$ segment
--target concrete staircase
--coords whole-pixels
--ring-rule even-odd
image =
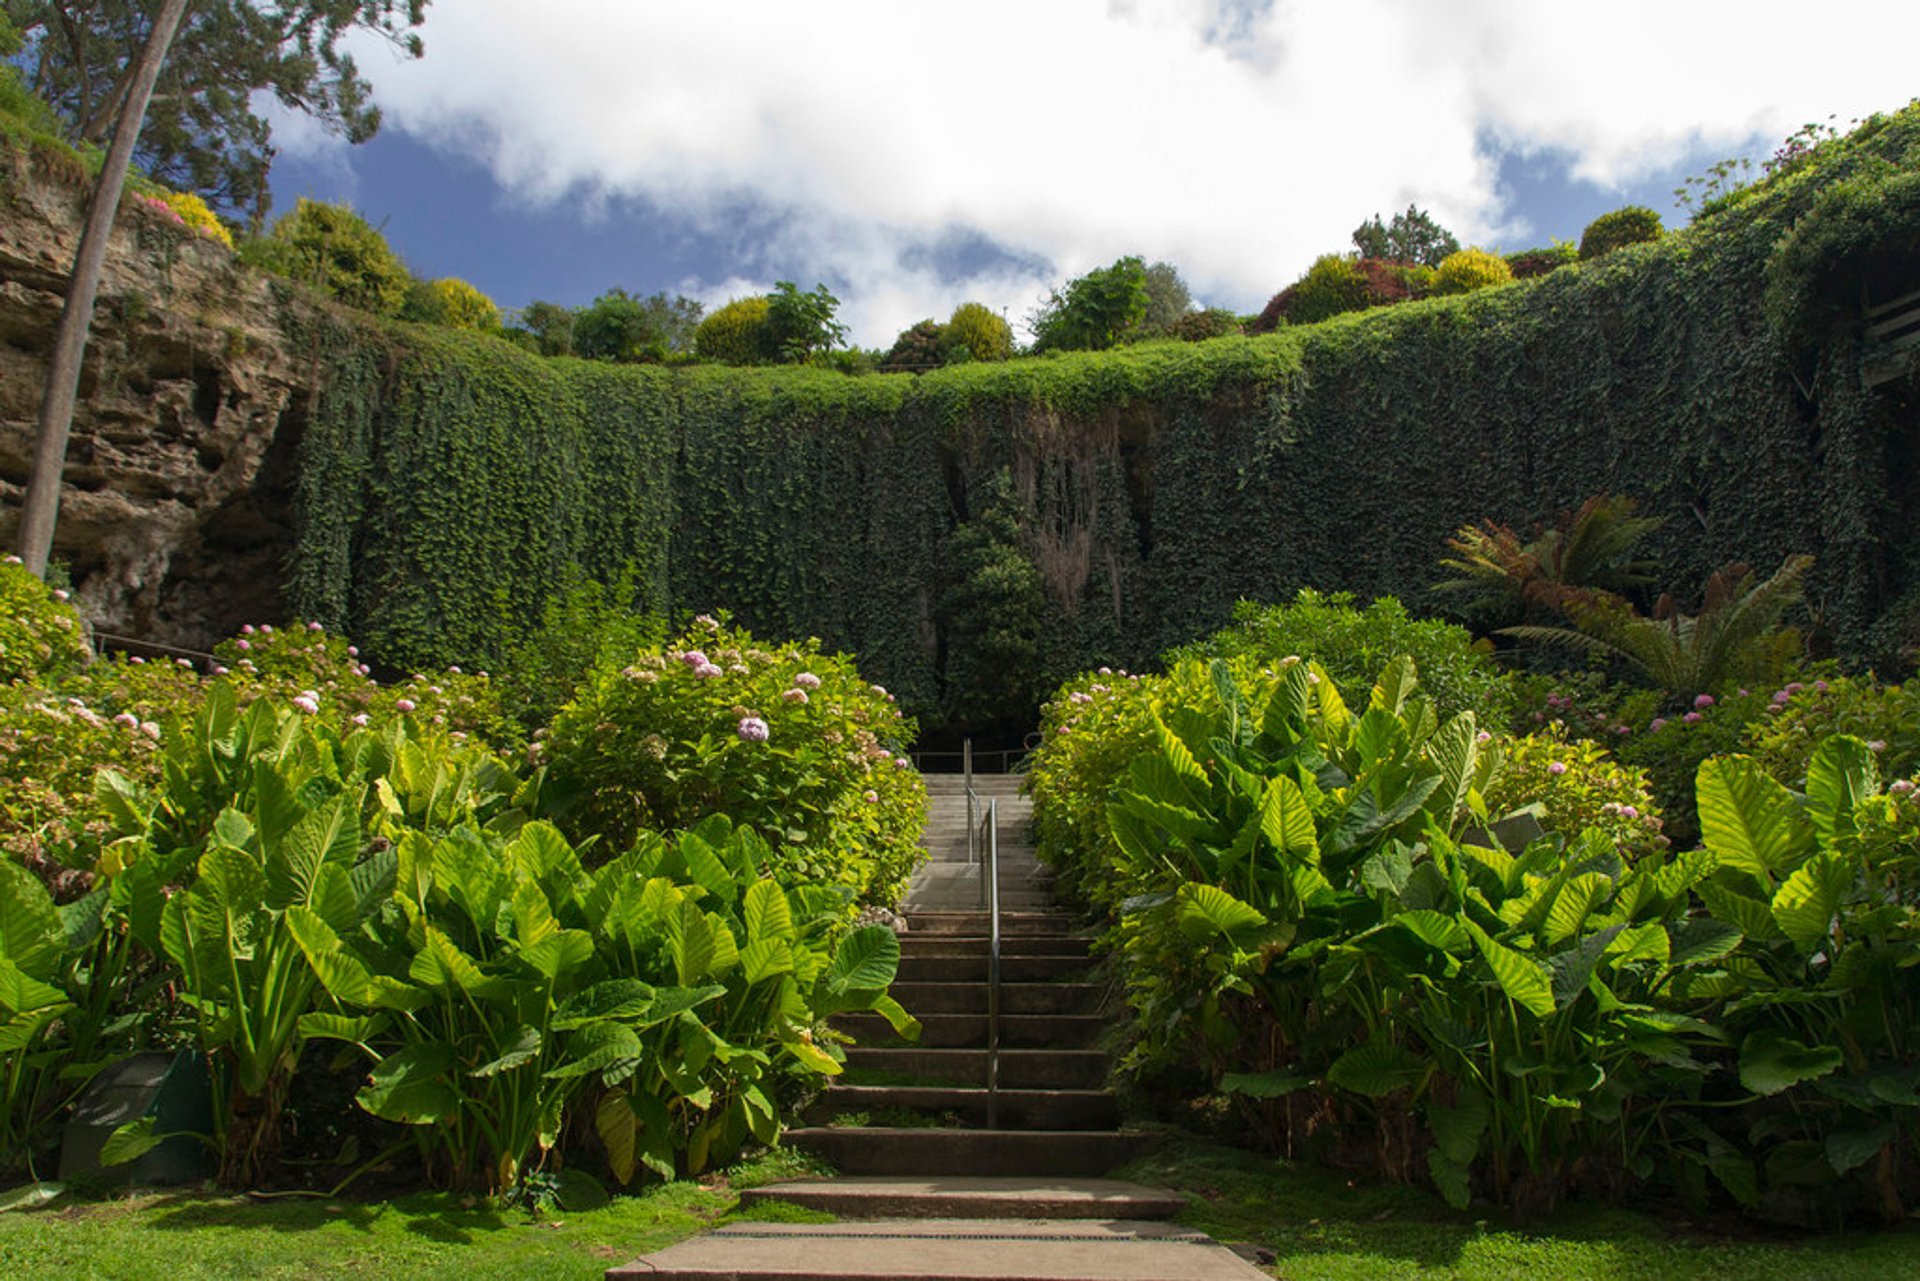
[[[930,776],[929,861],[914,878],[907,899],[901,966],[892,994],[923,1023],[919,1041],[904,1044],[877,1015],[851,1015],[839,1023],[857,1042],[847,1050],[847,1072],[820,1096],[785,1141],[826,1158],[841,1176],[776,1184],[742,1192],[742,1202],[789,1202],[844,1216],[834,1224],[740,1223],[682,1243],[606,1276],[752,1281],[836,1281],[841,1278],[1031,1278],[1035,1281],[1245,1281],[1264,1275],[1209,1238],[1163,1222],[1185,1204],[1179,1195],[1100,1177],[1135,1154],[1142,1137],[1121,1129],[1100,1039],[1107,988],[1090,980],[1088,942],[1052,904],[1049,880],[1028,839],[1031,807],[1012,776],[975,776],[976,792],[1000,801],[1001,990],[997,1087],[989,1098],[988,915],[982,909],[980,866],[968,861],[966,797],[958,776]]]

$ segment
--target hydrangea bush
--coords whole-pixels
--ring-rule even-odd
[[[603,834],[600,858],[618,851],[644,830],[683,830],[718,812],[753,829],[772,845],[779,875],[838,882],[862,902],[896,901],[917,859],[926,806],[924,785],[905,754],[917,729],[886,690],[863,681],[849,658],[823,653],[817,641],[774,648],[717,619],[705,616],[667,644],[603,660],[533,750],[559,788],[578,791],[572,831]]]
[[[0,565],[0,682],[55,677],[84,665],[90,653],[83,622],[66,600],[65,592],[48,586],[24,568],[18,557],[9,556]]]

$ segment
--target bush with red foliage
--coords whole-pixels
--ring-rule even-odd
[[[1357,259],[1328,254],[1315,262],[1301,279],[1274,296],[1247,330],[1251,334],[1276,331],[1283,324],[1311,324],[1343,313],[1394,304],[1425,295],[1433,270],[1413,264],[1377,258]]]

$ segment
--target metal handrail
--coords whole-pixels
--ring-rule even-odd
[[[977,751],[971,750],[971,741],[969,740],[962,751],[917,749],[909,754],[918,767],[929,761],[959,758],[963,760],[963,771],[970,773],[970,768],[966,763],[975,755],[985,758],[998,758],[1002,773],[1017,773],[1034,749],[1031,745],[1018,748],[994,749]]]
[[[987,858],[984,877],[989,905],[990,944],[988,986],[987,1128],[997,1129],[998,1062],[1000,1034],[1001,915],[998,888],[997,813],[998,802],[996,797],[988,802],[987,833]]]

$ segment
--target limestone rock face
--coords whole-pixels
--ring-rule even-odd
[[[298,442],[310,385],[309,369],[283,337],[289,310],[308,305],[239,265],[229,251],[145,210],[131,196],[123,202],[101,283],[66,463],[53,558],[69,567],[79,605],[99,631],[201,649],[249,620],[281,615],[278,585],[292,540],[291,493]],[[31,463],[45,370],[85,212],[87,184],[54,160],[0,148],[0,544],[10,551]]]

